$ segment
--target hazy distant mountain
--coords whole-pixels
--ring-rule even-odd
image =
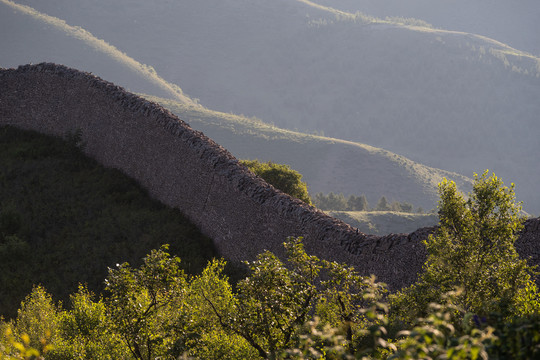
[[[312,0],[316,3],[351,12],[359,11],[382,18],[394,16],[421,19],[439,28],[462,31],[479,34],[496,39],[513,47],[540,56],[540,2],[536,0],[443,0]]]
[[[540,169],[537,165],[540,103],[540,60],[498,42],[470,34],[407,26],[344,13],[340,15],[293,0],[201,0],[197,1],[141,0],[92,1],[58,0],[46,1],[20,0],[43,11],[66,20],[69,24],[81,26],[140,61],[151,65],[166,79],[181,86],[190,95],[199,98],[205,106],[219,110],[255,116],[279,126],[309,132],[322,132],[326,135],[383,147],[419,162],[469,175],[489,167],[507,182],[515,181],[518,193],[528,209],[534,212],[540,211],[540,194],[537,190]]]

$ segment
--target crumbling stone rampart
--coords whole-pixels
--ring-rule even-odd
[[[382,237],[366,235],[344,223],[275,189],[240,165],[230,153],[200,132],[194,130],[163,107],[141,98],[95,76],[59,65],[45,63],[21,66],[17,69],[0,69],[0,125],[10,125],[58,136],[81,129],[86,153],[106,166],[117,168],[138,181],[155,198],[170,206],[178,208],[198,226],[202,232],[211,237],[222,255],[232,260],[254,259],[256,255],[266,249],[283,255],[282,242],[289,236],[304,236],[307,251],[320,257],[353,265],[363,274],[374,274],[395,289],[410,284],[420,270],[425,257],[422,241],[432,229],[422,229],[410,234],[389,235]],[[524,233],[521,249],[525,254],[532,254],[534,263],[539,263],[538,248],[538,218]]]

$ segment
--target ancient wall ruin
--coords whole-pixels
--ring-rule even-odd
[[[425,255],[421,242],[432,229],[421,229],[414,233],[379,237],[362,234],[352,227],[278,191],[247,170],[226,150],[160,106],[145,100],[93,75],[53,64],[23,65],[17,69],[0,69],[0,125],[11,125],[48,134],[61,136],[80,129],[86,146],[84,152],[106,166],[120,169],[145,187],[153,197],[170,206],[178,208],[186,215],[207,235],[211,237],[222,254],[232,260],[254,259],[256,255],[266,249],[279,254],[283,253],[282,244],[287,236],[304,236],[307,251],[323,258],[349,263],[365,274],[374,274],[393,288],[399,288],[412,282],[421,268]],[[540,263],[538,251],[540,219],[529,222],[518,246],[522,254],[533,255],[533,263]]]

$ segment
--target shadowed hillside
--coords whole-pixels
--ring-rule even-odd
[[[78,284],[85,283],[91,291],[102,292],[107,269],[122,263],[140,264],[144,255],[164,244],[169,244],[171,252],[182,258],[182,266],[188,273],[197,274],[216,253],[211,240],[206,237],[177,210],[171,209],[150,198],[147,192],[134,181],[115,169],[105,168],[82,154],[78,134],[65,134],[64,139],[49,137],[34,132],[0,126],[0,316],[13,316],[25,296],[38,284],[46,287],[59,300],[68,303],[70,294],[77,290]]]
[[[536,189],[540,173],[537,163],[540,103],[540,62],[538,58],[491,39],[473,34],[402,25],[400,21],[382,21],[366,16],[334,12],[312,7],[307,1],[279,0],[246,1],[242,0],[212,0],[193,2],[144,1],[88,2],[61,1],[41,2],[25,0],[30,4],[89,30],[143,62],[150,64],[167,80],[181,85],[186,92],[200,99],[202,104],[217,110],[254,116],[282,127],[306,132],[323,131],[325,135],[381,147],[427,165],[467,174],[488,168],[504,179],[513,179],[517,186],[518,197],[527,204],[526,210],[537,212],[540,208],[540,195]]]

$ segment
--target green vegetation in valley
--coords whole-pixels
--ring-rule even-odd
[[[302,181],[302,175],[297,171],[284,164],[278,164],[271,162],[261,162],[257,160],[243,160],[239,162],[248,168],[255,174],[259,176],[267,182],[283,192],[293,197],[301,200],[308,204],[311,204],[311,199],[309,195],[306,183]]]
[[[380,235],[380,236],[392,233],[410,233],[422,228],[435,226],[438,222],[438,218],[437,214],[406,213],[393,211],[326,211],[329,215],[339,219],[367,234]]]
[[[312,200],[315,206],[322,210],[326,211],[330,210],[341,211],[369,211],[369,204],[365,195],[355,196],[357,195],[351,195],[347,198],[342,194],[344,193],[335,194],[331,192],[326,195],[321,192],[314,195]]]
[[[22,303],[15,320],[0,323],[0,353],[9,358],[22,359],[29,353],[38,356],[40,350],[50,359],[94,358],[105,359],[175,359],[179,358],[224,359],[535,359],[540,356],[540,295],[532,279],[533,269],[517,257],[513,244],[522,222],[512,189],[503,186],[500,180],[486,173],[476,179],[473,192],[466,201],[452,182],[441,182],[440,230],[425,243],[429,254],[418,282],[403,291],[389,295],[384,284],[376,282],[374,277],[361,276],[350,266],[322,260],[305,252],[301,238],[289,238],[284,244],[288,259],[284,263],[269,251],[261,253],[255,261],[248,262],[249,273],[234,289],[223,272],[225,264],[224,260],[212,260],[199,275],[189,276],[181,269],[181,259],[169,255],[167,246],[151,251],[137,269],[124,262],[110,269],[106,281],[106,297],[96,297],[83,286],[70,297],[72,309],[66,310],[56,303],[43,287],[35,287]]]
[[[85,283],[91,291],[100,292],[103,288],[103,280],[107,272],[107,268],[126,261],[137,265],[145,254],[165,243],[169,243],[171,252],[183,258],[183,269],[190,273],[200,272],[207,260],[216,255],[211,239],[203,236],[179,211],[166,207],[154,200],[134,181],[117,170],[104,168],[95,161],[88,158],[80,151],[79,134],[70,134],[65,140],[9,127],[0,127],[0,315],[14,316],[19,303],[35,284],[43,284],[56,298],[67,302],[69,294],[75,291],[78,283]]]
[[[355,195],[350,195],[347,199],[342,193],[336,194],[331,192],[326,195],[319,191],[312,199],[315,206],[322,210],[329,211],[390,211],[408,213],[422,213],[425,211],[420,207],[415,209],[414,205],[407,202],[401,202],[397,201],[389,202],[385,196],[382,196],[378,201],[376,206],[371,209],[365,195],[363,194],[359,196]]]
[[[342,193],[336,194],[331,192],[327,194],[318,193],[313,196],[313,200],[314,206],[343,221],[367,234],[380,235],[384,235],[392,233],[410,233],[420,228],[436,226],[438,219],[437,215],[433,213],[425,214],[421,207],[415,209],[413,205],[407,202],[387,201],[385,196],[382,196],[374,207],[370,207],[365,195],[351,195],[347,198]]]
[[[325,211],[331,216],[338,218],[365,233],[376,235],[384,235],[392,233],[403,233],[412,232],[420,228],[434,226],[437,222],[437,214],[424,214],[421,208],[417,209],[416,213],[413,212],[413,204],[396,202],[388,203],[385,197],[381,197],[375,208],[371,209],[365,195],[356,196],[351,194],[347,199],[342,193],[336,194],[331,192],[327,195],[318,192],[312,199],[308,194],[307,185],[301,181],[302,175],[285,165],[270,162],[262,163],[257,160],[244,160],[240,162],[270,184],[294,197],[298,198],[309,204],[313,203],[317,208]]]

